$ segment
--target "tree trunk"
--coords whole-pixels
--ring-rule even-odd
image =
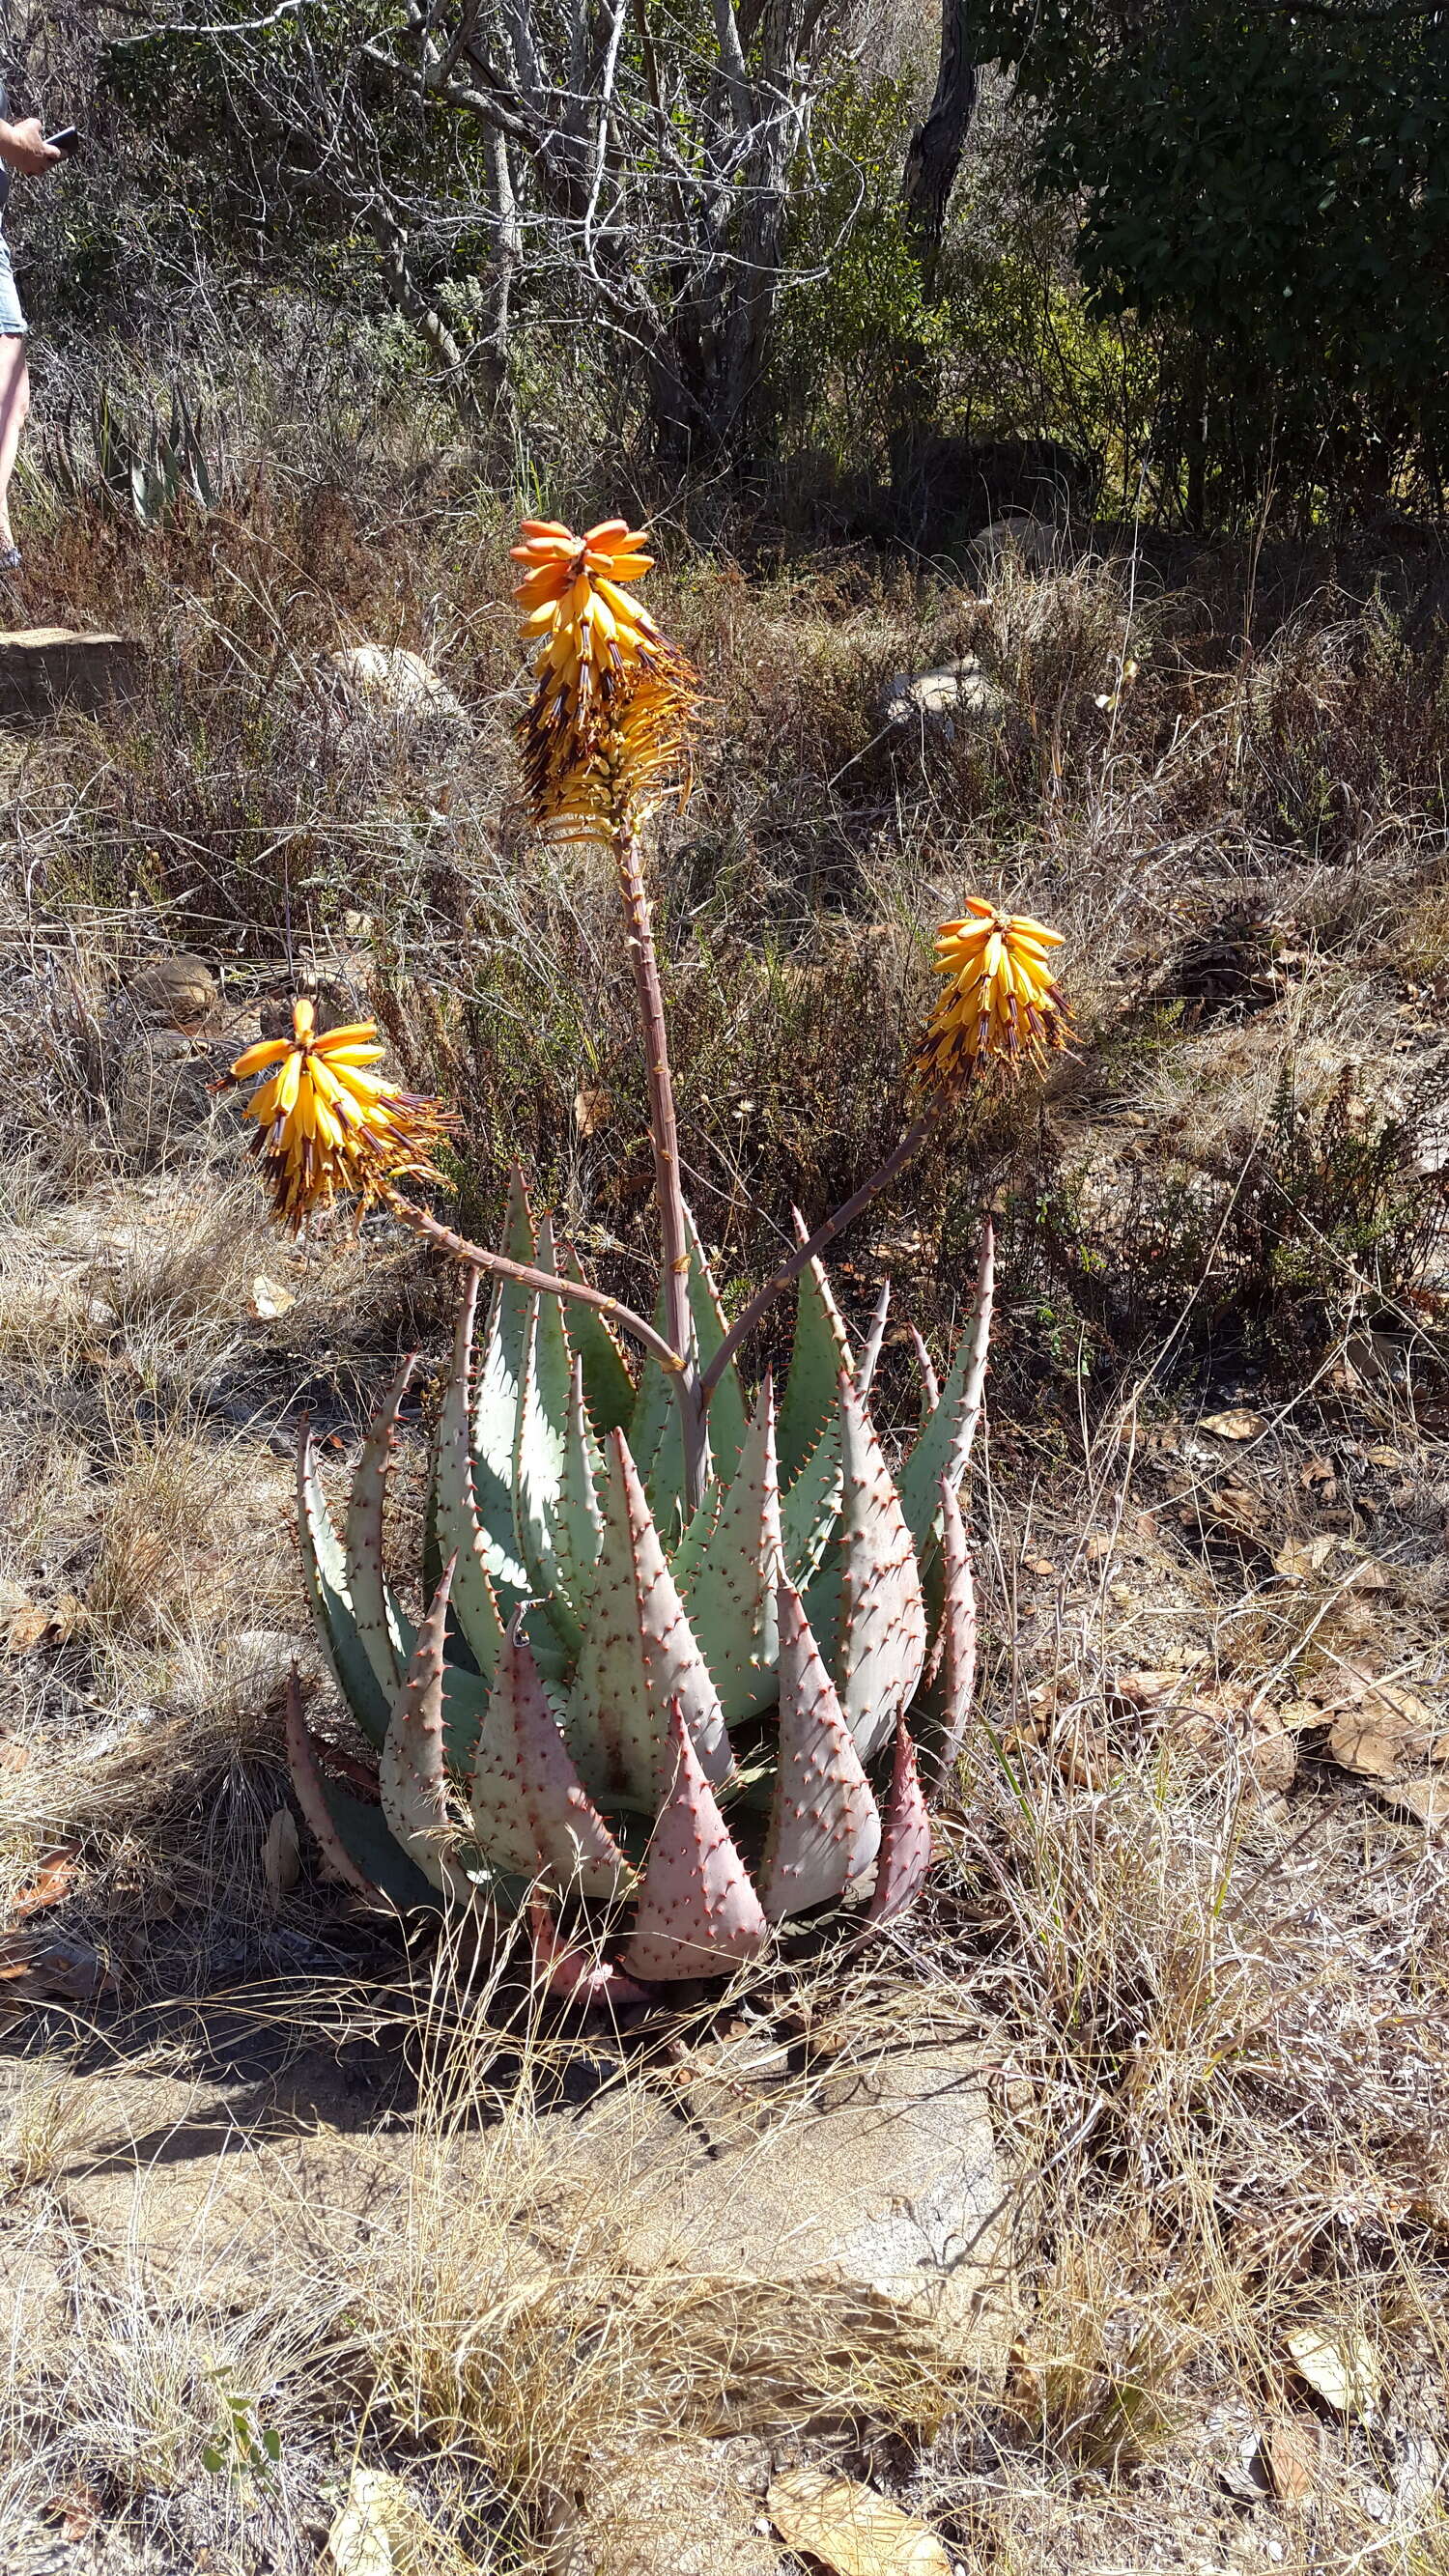
[[[928,115],[912,137],[906,160],[903,194],[907,216],[918,245],[926,293],[933,296],[949,196],[958,173],[976,101],[979,74],[969,34],[970,0],[942,0],[939,69],[935,93]]]

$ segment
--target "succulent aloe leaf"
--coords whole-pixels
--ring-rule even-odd
[[[359,1633],[379,1684],[389,1697],[395,1694],[415,1642],[415,1631],[404,1617],[386,1581],[383,1556],[383,1521],[385,1494],[398,1412],[416,1366],[416,1353],[403,1361],[370,1424],[353,1479],[346,1520],[343,1569]]]
[[[583,1786],[562,1735],[520,1621],[514,1619],[499,1662],[470,1777],[470,1802],[482,1852],[498,1868],[532,1875],[545,1868],[557,1886],[603,1900],[615,1895],[628,1872],[624,1857]]]
[[[582,1365],[585,1399],[594,1432],[600,1437],[612,1429],[627,1429],[635,1408],[635,1387],[621,1348],[604,1313],[576,1301],[569,1306],[565,1326],[572,1351]],[[561,1275],[583,1281],[584,1273],[572,1246],[565,1246]]]
[[[832,1671],[851,1732],[863,1760],[869,1760],[913,1695],[922,1670],[926,1644],[925,1609],[915,1551],[874,1428],[848,1371],[842,1371],[839,1386],[842,1470],[842,1494],[837,1538],[806,1600],[807,1615],[816,1636],[830,1641]]]
[[[783,1544],[786,1566],[792,1580],[805,1588],[813,1581],[838,1520],[843,1484],[839,1422],[833,1414],[822,1430],[813,1451],[784,1494],[781,1510]]]
[[[304,1578],[316,1626],[339,1689],[370,1742],[381,1748],[389,1721],[389,1701],[378,1682],[362,1638],[346,1582],[344,1554],[334,1530],[320,1486],[310,1428],[304,1424],[298,1446],[298,1528]]]
[[[989,1216],[985,1224],[976,1278],[972,1317],[933,1409],[920,1430],[900,1476],[900,1493],[906,1523],[919,1550],[939,1525],[940,1481],[945,1474],[955,1488],[960,1486],[980,1418],[988,1360],[994,1289],[994,1232]]]
[[[758,1882],[764,1913],[773,1922],[838,1897],[877,1857],[882,1821],[832,1683],[806,1619],[800,1594],[792,1583],[781,1581],[777,1597],[779,1652],[779,1740],[775,1787]]]
[[[883,1345],[890,1311],[892,1291],[890,1278],[882,1278],[874,1307],[866,1341],[856,1373],[857,1386],[863,1400],[868,1399]]]
[[[650,1982],[718,1975],[757,1956],[769,1937],[766,1917],[703,1771],[682,1706],[676,1698],[669,1707],[666,1740],[672,1770],[637,1891],[634,1929],[621,1954],[626,1973]]]
[[[383,1811],[394,1837],[439,1892],[465,1903],[472,1897],[468,1878],[444,1849],[453,1829],[448,1811],[444,1751],[444,1653],[453,1563],[451,1559],[421,1625],[403,1686],[394,1705],[382,1751],[379,1783]]]
[[[924,1884],[930,1867],[931,1843],[929,1818],[919,1779],[913,1742],[903,1715],[896,1722],[892,1778],[884,1815],[876,1882],[868,1910],[868,1921],[879,1926],[907,1911]]]
[[[554,1518],[552,1540],[557,1579],[564,1600],[551,1604],[556,1624],[564,1608],[575,1639],[581,1634],[576,1609],[587,1598],[602,1543],[603,1517],[598,1497],[604,1474],[602,1455],[589,1422],[581,1359],[573,1362],[562,1481]]]
[[[566,1719],[567,1740],[582,1779],[595,1799],[652,1810],[671,1772],[668,1708],[677,1700],[699,1760],[717,1786],[730,1776],[733,1761],[718,1696],[679,1596],[627,1441],[620,1431],[607,1435],[603,1543],[584,1617],[584,1636]]]
[[[949,1474],[941,1477],[942,1551],[942,1605],[934,1655],[932,1710],[937,1732],[933,1755],[933,1774],[938,1787],[947,1783],[959,1754],[974,1697],[977,1659],[977,1614],[974,1584],[960,1503]]]
[[[676,1515],[684,1489],[683,1437],[676,1390],[669,1374],[651,1357],[644,1362],[629,1436],[631,1447],[661,1523]],[[711,1395],[707,1418],[713,1472],[724,1482],[733,1477],[746,1435],[747,1413],[743,1385],[732,1361]],[[689,1301],[696,1358],[701,1368],[709,1362],[725,1337],[727,1324],[691,1213],[685,1209],[690,1258]],[[654,1318],[661,1332],[666,1329],[662,1293]]]
[[[518,1424],[526,1371],[532,1296],[521,1284],[502,1276],[496,1283],[473,1390],[470,1432],[472,1486],[477,1519],[486,1537],[490,1575],[508,1611],[532,1588],[523,1559],[514,1504]],[[535,1248],[534,1231],[521,1176],[516,1166],[511,1174],[504,1247],[510,1258],[531,1265]],[[439,1527],[445,1554],[459,1542]],[[456,1402],[458,1390],[450,1381],[447,1404]],[[440,1424],[440,1481],[443,1466]]]
[[[438,1423],[434,1456],[433,1503],[437,1546],[443,1559],[457,1558],[454,1592],[455,1612],[481,1671],[492,1673],[500,1634],[499,1603],[509,1613],[531,1587],[516,1547],[511,1496],[511,1450],[518,1395],[516,1380],[511,1400],[506,1398],[499,1307],[495,1299],[481,1371],[494,1370],[489,1407],[490,1435],[501,1435],[506,1418],[508,1447],[505,1453],[497,1446],[479,1463],[472,1454],[473,1409],[470,1405],[470,1369],[480,1273],[472,1267],[466,1272],[456,1325],[452,1364]],[[486,1519],[479,1500],[480,1485],[491,1500]]]
[[[571,1363],[559,1302],[555,1296],[540,1292],[530,1300],[514,1439],[513,1488],[515,1517],[523,1560],[529,1571],[529,1590],[548,1597],[560,1579],[553,1534],[564,1474],[570,1403]],[[546,1214],[539,1229],[536,1265],[552,1273],[556,1257],[551,1221]]]
[[[696,1641],[714,1684],[727,1726],[770,1707],[776,1695],[775,1670],[779,1647],[776,1592],[782,1566],[780,1509],[776,1474],[773,1388],[767,1371],[733,1481],[728,1486],[714,1527],[700,1549],[682,1594]]]
[[[303,1817],[318,1842],[328,1871],[373,1904],[392,1904],[402,1911],[437,1905],[435,1891],[390,1834],[380,1807],[358,1798],[322,1775],[315,1741],[307,1727],[295,1672],[289,1683],[286,1702],[286,1747],[290,1775]]]
[[[781,1488],[786,1491],[817,1450],[822,1429],[834,1417],[840,1372],[854,1365],[846,1331],[822,1264],[813,1259],[798,1277],[795,1330],[792,1354],[780,1403],[777,1442]],[[803,1222],[796,1211],[796,1230],[803,1230]]]

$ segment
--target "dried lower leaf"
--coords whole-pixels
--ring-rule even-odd
[[[279,1901],[282,1894],[296,1885],[300,1871],[300,1851],[296,1823],[290,1808],[282,1807],[271,1818],[262,1846],[262,1862],[265,1881],[274,1902]]]
[[[1361,1776],[1388,1782],[1433,1756],[1438,1739],[1427,1736],[1424,1728],[1398,1713],[1378,1693],[1336,1716],[1329,1734],[1329,1750],[1337,1763]]]
[[[91,2486],[79,2485],[50,2497],[43,2508],[46,2515],[58,2521],[62,2540],[73,2545],[87,2538],[100,2525],[105,2512],[104,2500]]]
[[[1248,1409],[1233,1407],[1202,1418],[1197,1428],[1233,1442],[1244,1442],[1259,1437],[1268,1427],[1265,1417]]]
[[[1362,2334],[1346,2326],[1329,2333],[1318,2327],[1305,2326],[1288,2333],[1285,2346],[1298,2374],[1310,2388],[1338,2413],[1351,2415],[1368,2424],[1375,2418],[1382,2384],[1382,2365],[1377,2351]]]
[[[820,2561],[837,2576],[951,2576],[951,2564],[943,2543],[922,2522],[852,2478],[801,2468],[781,2475],[770,2486],[766,2501],[770,2517],[786,2546]]]

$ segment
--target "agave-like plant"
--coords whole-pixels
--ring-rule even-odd
[[[375,1799],[331,1778],[293,1688],[287,1728],[297,1798],[335,1872],[396,1906],[528,1908],[535,1953],[558,1989],[621,1993],[731,1970],[765,1950],[777,1926],[870,1890],[865,1919],[879,1924],[912,1901],[930,1864],[918,1736],[938,1776],[951,1769],[968,1716],[975,1668],[975,1606],[959,1495],[983,1401],[992,1305],[992,1236],[986,1223],[970,1325],[939,1386],[922,1344],[923,1418],[895,1476],[870,1415],[870,1389],[888,1318],[884,1294],[863,1351],[853,1352],[819,1254],[922,1144],[967,1078],[1044,1059],[1067,1024],[1048,960],[1057,935],[977,900],[938,943],[948,987],[916,1060],[926,1105],[883,1164],[727,1322],[682,1191],[663,1007],[640,847],[644,819],[684,784],[697,678],[626,587],[650,565],[623,521],[577,536],[551,523],[525,524],[520,594],[538,651],[534,697],[521,729],[528,800],[540,828],[602,843],[617,866],[648,1069],[662,1263],[652,1321],[590,1284],[514,1175],[502,1249],[467,1243],[396,1187],[402,1173],[427,1174],[448,1119],[382,1079],[370,1023],[319,1034],[300,1002],[293,1037],[249,1049],[232,1074],[267,1078],[249,1106],[276,1213],[295,1223],[336,1194],[379,1200],[465,1265],[465,1283],[432,1460],[420,1623],[415,1629],[385,1572],[383,1534],[389,1460],[413,1362],[400,1369],[368,1431],[339,1540],[304,1436],[298,1480],[302,1553],[316,1624],[340,1690],[378,1757]],[[737,1357],[774,1298],[794,1285],[796,1332],[778,1400],[770,1374],[749,1392]],[[486,1323],[477,1320],[483,1274],[494,1280]]]

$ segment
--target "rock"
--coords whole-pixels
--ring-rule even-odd
[[[784,2563],[772,2542],[755,2528],[758,2507],[735,2476],[724,2444],[699,2441],[671,2445],[640,2457],[597,2465],[565,2568],[566,2576],[777,2576]]]
[[[361,712],[409,724],[439,721],[471,730],[467,711],[422,656],[406,648],[366,644],[333,651],[324,658],[348,701]]]
[[[146,961],[129,977],[126,988],[129,1000],[140,1015],[157,1028],[193,1034],[209,1016],[217,1001],[217,985],[209,967],[200,957],[182,954]]]
[[[969,657],[915,677],[902,673],[893,675],[879,705],[881,723],[891,727],[924,726],[929,721],[939,724],[947,739],[953,739],[957,721],[980,730],[993,729],[1001,720],[1008,704],[1005,694],[974,658]]]
[[[109,632],[85,633],[58,627],[42,627],[0,634],[0,719],[42,720],[66,705],[87,712],[134,701],[141,692],[146,670],[146,648],[136,639]]]
[[[584,2116],[577,2143],[598,2169],[636,2264],[827,2289],[859,2299],[862,2331],[923,2332],[948,2365],[999,2387],[1016,2325],[1012,2247],[1014,2192],[1001,2173],[978,2060],[969,2045],[936,2045],[868,2058],[805,2085],[781,2073],[763,2082],[735,2081],[726,2065],[689,2085],[690,2131],[671,2117],[641,2128],[637,2104]]]
[[[979,581],[984,588],[1006,554],[1014,554],[1028,571],[1039,573],[1051,570],[1061,557],[1064,540],[1063,530],[1053,521],[1020,510],[988,521],[973,537],[970,551]]]

